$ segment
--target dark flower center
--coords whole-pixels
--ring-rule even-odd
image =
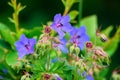
[[[26,44],[25,47],[27,50],[30,50],[30,45],[28,44]]]
[[[77,38],[80,38],[82,36],[78,35]]]
[[[56,26],[58,27],[56,28],[59,28],[63,26],[63,24],[62,23],[58,23]]]
[[[73,42],[76,46],[81,43],[79,42],[81,41],[77,41],[82,37],[79,35],[74,35],[73,38]]]

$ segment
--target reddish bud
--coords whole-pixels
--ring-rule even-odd
[[[49,80],[51,77],[51,75],[49,74],[44,74],[44,76],[45,80]]]
[[[92,42],[87,42],[86,44],[86,48],[92,48],[93,46]]]
[[[99,36],[100,35],[100,31],[101,27],[99,27],[96,32],[96,36]]]
[[[46,31],[44,32],[49,34],[51,32],[51,28],[47,26],[46,26],[44,31]]]

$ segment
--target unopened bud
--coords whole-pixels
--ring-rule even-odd
[[[48,34],[51,32],[51,28],[48,26],[46,26],[44,32]]]
[[[105,34],[100,34],[100,38],[102,42],[106,42],[108,40]]]
[[[106,57],[106,53],[102,48],[98,47],[97,47],[95,51],[95,54],[98,55],[105,57]]]
[[[31,79],[31,75],[28,73],[24,75],[21,77],[21,80],[31,80],[30,77]]]
[[[93,46],[92,42],[87,42],[86,44],[86,48],[92,48]]]
[[[75,47],[73,44],[70,48],[70,53],[72,53],[74,51]]]
[[[75,47],[75,50],[78,55],[80,51],[79,47]]]
[[[46,74],[43,75],[44,79],[46,80],[50,80],[51,76],[51,75],[46,73]]]
[[[99,36],[100,35],[100,31],[101,27],[99,27],[96,32],[96,36]]]

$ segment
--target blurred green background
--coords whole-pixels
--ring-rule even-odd
[[[51,20],[52,21],[55,14],[58,13],[63,13],[64,11],[64,7],[61,1],[62,0],[17,0],[20,1],[23,5],[27,5],[27,7],[21,12],[19,18],[20,16],[20,26],[25,28],[30,29],[37,26],[40,26],[47,23],[47,22]],[[82,18],[87,17],[85,16],[93,15],[93,14],[97,15],[98,19],[98,25],[103,27],[101,28],[104,29],[111,25],[115,26],[114,27],[113,34],[116,30],[116,27],[119,26],[120,22],[120,0],[83,0],[83,10],[82,14],[83,14]],[[8,19],[8,17],[11,17],[13,11],[11,7],[7,4],[9,0],[0,0],[0,22],[1,22],[7,25],[10,29],[14,31],[14,26]],[[110,70],[108,76],[107,74],[108,79],[115,67],[120,66],[120,44],[119,42],[119,46],[115,54],[111,57],[112,62],[110,66],[111,69]],[[75,9],[78,10],[79,3],[75,3],[72,7],[71,10]],[[112,33],[111,36],[113,35]]]

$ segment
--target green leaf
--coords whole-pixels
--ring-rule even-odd
[[[113,29],[113,26],[110,26],[104,30],[103,29],[101,33],[104,33],[108,38],[110,34],[110,33]]]
[[[3,39],[7,42],[12,45],[14,45],[15,40],[13,36],[12,37],[11,32],[7,26],[2,23],[0,23],[0,33]]]
[[[67,74],[66,78],[67,76],[67,80],[74,80],[72,79],[72,75],[71,71],[69,71],[65,74]]]
[[[78,11],[74,10],[69,13],[71,21],[72,20],[74,20],[77,16],[79,13]]]
[[[50,70],[51,72],[56,71],[59,69],[60,69],[64,66],[64,62],[57,61],[55,64],[54,62],[54,64],[51,68]]]
[[[99,74],[99,77],[103,78],[108,74],[109,68],[104,68],[106,69],[101,70]]]
[[[18,55],[17,52],[9,52],[7,56],[6,57],[6,61],[8,65],[12,65],[11,66],[16,64],[17,62]]]
[[[36,27],[30,30],[22,29],[21,28],[22,32],[22,33],[26,34],[27,37],[31,37],[35,36],[39,37],[42,32],[41,33],[42,27]]]
[[[89,16],[81,20],[80,25],[82,26],[86,26],[87,32],[90,37],[92,41],[94,41],[96,34],[96,30],[98,26],[97,23],[97,16],[95,15],[91,15],[93,16]]]
[[[103,49],[107,52],[110,57],[114,54],[118,46],[119,40],[120,30],[120,26],[117,30],[117,31],[113,37],[111,38],[104,44]]]
[[[0,39],[0,47],[3,49],[11,49],[11,46],[6,42],[2,39]]]
[[[0,50],[0,63],[4,61],[5,55],[4,51],[1,49]]]

